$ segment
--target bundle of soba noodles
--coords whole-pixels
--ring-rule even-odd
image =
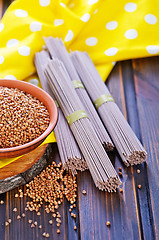
[[[68,122],[76,140],[85,159],[93,179],[96,186],[97,187],[102,190],[112,191],[116,191],[116,189],[121,183],[121,182],[114,168],[97,135],[92,126],[91,122],[88,117],[87,113],[83,110],[83,106],[75,90],[68,74],[62,62],[56,59],[52,59],[54,60],[49,60],[47,65],[45,68],[45,73],[51,88]]]
[[[123,161],[126,166],[137,164],[144,162],[147,154],[144,148],[136,136],[126,120],[115,102],[108,89],[101,78],[94,65],[87,53],[76,51],[71,53],[71,58],[74,65],[89,95],[94,103],[99,114],[111,137]]]
[[[75,141],[74,137],[64,116],[57,103],[58,109],[58,122],[54,130],[60,156],[64,169],[69,170],[67,169],[71,170],[72,174],[77,174],[77,170],[83,171],[87,169],[88,169],[87,165],[84,159],[83,158],[76,141]],[[48,52],[44,51],[42,51],[35,54],[35,60],[34,58],[36,68],[38,73],[41,84],[44,90],[53,97],[54,101],[56,99],[55,98],[51,90],[43,70],[44,65],[47,63],[48,59],[50,59]]]
[[[44,39],[49,52],[52,57],[57,58],[63,62],[66,69],[72,81],[76,91],[83,105],[83,108],[87,113],[96,133],[103,145],[107,152],[108,151],[112,151],[114,147],[112,142],[100,118],[93,104],[80,80],[80,79],[68,53],[62,40],[57,38],[49,37]]]

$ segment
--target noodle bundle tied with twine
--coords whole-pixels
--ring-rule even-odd
[[[58,108],[58,121],[56,126],[54,130],[60,156],[64,169],[69,170],[67,169],[71,170],[71,171],[73,175],[77,174],[77,170],[83,171],[87,169],[88,169],[86,162],[83,158],[76,141],[75,141],[74,137],[64,116],[57,102],[49,85],[43,70],[44,66],[50,58],[48,52],[44,51],[42,51],[35,54],[35,58],[34,60],[38,75],[42,86],[45,91],[56,101]]]
[[[93,63],[87,53],[76,51],[71,53],[71,58],[74,65],[84,85],[87,90],[89,95],[94,103],[100,116],[110,135],[123,161],[126,166],[137,164],[139,164],[145,161],[147,153],[124,117],[119,108],[115,102],[108,89],[101,78]]]
[[[94,106],[87,93],[87,92],[82,84],[80,79],[74,66],[69,55],[65,46],[62,40],[58,38],[49,37],[44,39],[49,52],[51,56],[58,59],[63,62],[66,69],[72,81],[78,96],[83,104],[83,108],[87,113],[91,122],[96,133],[103,145],[106,150],[107,151],[111,151],[115,148],[102,122]]]
[[[52,90],[62,110],[70,125],[70,127],[85,159],[93,179],[96,186],[97,187],[102,190],[112,191],[116,191],[116,187],[117,189],[121,183],[116,171],[113,166],[98,137],[92,126],[87,114],[83,109],[83,107],[70,79],[70,78],[62,62],[56,59],[52,59],[54,60],[49,60],[47,66],[45,66],[45,73]]]

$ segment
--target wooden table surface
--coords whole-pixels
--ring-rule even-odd
[[[40,216],[28,211],[25,218],[20,220],[16,220],[16,216],[12,209],[17,206],[19,213],[23,213],[27,198],[17,199],[13,196],[18,192],[18,188],[4,194],[0,195],[0,201],[3,200],[4,204],[0,205],[0,240],[39,240],[44,238],[40,229],[34,228],[29,228],[28,219],[35,219],[44,226],[46,231],[50,233],[50,239],[64,240],[74,240],[78,239],[85,240],[120,240],[147,239],[145,240],[159,239],[159,143],[159,64],[159,57],[154,57],[142,59],[125,61],[117,63],[110,76],[107,83],[112,94],[128,121],[148,152],[147,162],[141,165],[127,168],[121,163],[120,158],[116,152],[110,154],[110,157],[116,169],[121,167],[123,172],[122,183],[123,194],[119,193],[105,193],[95,188],[91,177],[88,171],[78,174],[77,178],[78,186],[78,195],[77,206],[74,211],[77,215],[76,223],[77,231],[74,231],[75,220],[70,216],[68,202],[64,201],[59,210],[62,216],[61,232],[58,236],[56,232],[56,224],[51,225],[47,223],[51,218],[51,214],[46,214],[43,208]],[[49,161],[55,160],[56,162],[60,161],[56,143],[52,144],[53,154]],[[10,2],[5,0],[4,3],[0,0],[0,14],[5,11]],[[9,227],[5,227],[4,223],[8,218],[12,218],[12,223]],[[84,188],[87,192],[86,197],[81,193]],[[110,221],[111,227],[106,227],[106,221]],[[141,183],[141,189],[136,188]],[[141,170],[140,174],[137,173],[137,169]]]

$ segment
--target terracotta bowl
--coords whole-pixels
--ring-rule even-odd
[[[20,156],[29,152],[33,150],[39,146],[52,131],[54,128],[57,122],[58,115],[58,111],[55,103],[53,99],[43,90],[42,89],[31,84],[23,81],[16,80],[12,80],[0,79],[0,86],[16,88],[31,94],[33,96],[40,100],[40,101],[44,103],[44,104],[48,110],[50,117],[50,122],[48,127],[44,133],[40,136],[34,140],[30,142],[23,145],[18,146],[9,148],[0,148],[0,157],[1,159],[6,158],[10,158]]]

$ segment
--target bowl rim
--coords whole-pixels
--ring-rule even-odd
[[[57,123],[58,117],[58,110],[55,102],[51,96],[41,88],[34,85],[30,83],[26,82],[22,80],[19,80],[3,79],[1,77],[0,81],[0,88],[1,86],[3,87],[3,84],[1,84],[3,82],[10,82],[15,83],[22,86],[27,85],[30,87],[34,88],[35,90],[40,91],[43,96],[47,96],[46,97],[52,104],[52,108],[55,110],[54,113],[52,113],[47,109],[49,113],[50,118],[50,122],[49,125],[43,134],[42,134],[37,138],[27,143],[15,147],[7,148],[0,148],[0,154],[2,153],[6,153],[19,151],[23,149],[26,149],[37,144],[42,141],[42,143],[53,130],[55,127]],[[35,96],[31,93],[24,89],[20,89],[20,90],[24,91],[30,94],[35,97],[42,102],[35,94]],[[14,87],[4,86],[5,87],[11,88],[15,88],[19,89],[17,85]],[[44,102],[43,104],[46,106]]]

